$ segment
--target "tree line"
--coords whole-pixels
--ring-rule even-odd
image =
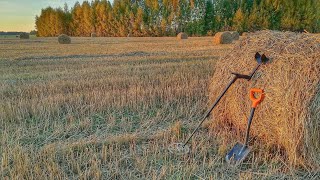
[[[240,32],[253,31],[264,29],[299,31],[306,30],[309,32],[320,32],[320,0],[115,0],[112,4],[106,0],[95,0],[93,1],[84,1],[81,5],[78,1],[71,9],[65,4],[63,8],[56,8],[48,7],[42,10],[40,15],[35,17],[35,22],[38,36],[57,36],[63,33],[72,36],[90,36],[92,32],[100,36],[109,36],[113,37],[124,36],[174,36],[180,32],[185,32],[191,36],[211,35],[218,31],[235,30]]]

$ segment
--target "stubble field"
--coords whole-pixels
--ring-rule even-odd
[[[167,149],[170,143],[184,141],[208,108],[208,91],[211,78],[217,61],[232,48],[232,45],[213,45],[211,37],[202,37],[179,41],[174,38],[73,38],[71,45],[60,45],[55,38],[36,38],[28,40],[10,39],[0,39],[0,139],[1,179],[162,179],[232,179],[236,178],[251,179],[274,179],[301,178],[316,179],[317,174],[305,172],[293,171],[278,159],[263,162],[253,154],[241,167],[229,167],[224,160],[225,153],[234,145],[221,146],[223,140],[219,139],[219,135],[206,126],[202,127],[191,142],[191,153],[183,156],[170,154]]]

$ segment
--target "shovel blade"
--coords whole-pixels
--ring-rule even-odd
[[[237,142],[235,146],[232,149],[226,156],[226,159],[227,163],[234,165],[238,165],[246,158],[250,151],[250,148],[247,146],[241,143]]]

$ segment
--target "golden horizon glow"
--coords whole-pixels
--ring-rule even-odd
[[[74,6],[75,2],[79,1],[81,4],[84,0],[43,0],[39,1],[29,0],[0,0],[0,7],[1,8],[0,15],[0,31],[8,32],[9,31],[18,31],[29,32],[36,29],[35,26],[35,17],[41,13],[41,9],[43,9],[49,6],[56,8],[59,7],[64,7],[64,3],[68,3],[69,9]]]

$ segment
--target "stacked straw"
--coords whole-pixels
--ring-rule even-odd
[[[91,32],[91,37],[97,37],[97,34],[93,32],[92,34]]]
[[[233,40],[239,40],[240,38],[240,36],[238,32],[236,31],[230,31],[230,32],[232,36]]]
[[[220,32],[216,33],[214,37],[213,38],[213,43],[217,45],[220,44],[231,44],[233,42],[234,38],[234,37],[230,31],[226,31],[224,32]]]
[[[21,33],[19,36],[20,39],[29,39],[30,37],[28,33]]]
[[[71,38],[65,34],[62,34],[58,36],[58,40],[59,44],[70,44],[71,42]]]
[[[177,35],[177,39],[180,40],[184,39],[188,39],[188,35],[185,33],[181,32]]]
[[[244,137],[251,104],[248,94],[250,89],[254,87],[264,89],[266,93],[266,97],[256,111],[251,128],[251,135],[257,137],[258,141],[253,142],[249,145],[264,147],[256,151],[263,151],[271,156],[277,152],[281,152],[284,162],[294,167],[303,167],[309,169],[319,169],[320,161],[320,61],[320,39],[319,35],[309,34],[302,34],[290,32],[264,31],[260,31],[245,37],[234,46],[233,50],[220,60],[215,67],[216,71],[212,79],[212,83],[210,89],[210,101],[213,102],[218,96],[233,76],[229,72],[236,72],[244,74],[249,74],[256,65],[253,57],[256,52],[264,53],[272,59],[269,64],[261,66],[256,74],[251,81],[239,80],[233,85],[217,107],[213,112],[214,121],[213,126],[218,130],[222,128],[233,129],[227,136],[243,141],[240,137]],[[237,136],[237,130],[240,130]]]

